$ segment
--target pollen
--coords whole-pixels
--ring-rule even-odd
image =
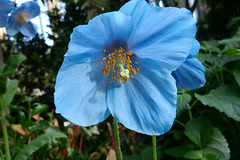
[[[137,75],[137,71],[140,71],[140,69],[135,67],[137,65],[139,65],[139,63],[137,62],[132,63],[131,56],[132,58],[133,54],[134,53],[125,51],[121,46],[120,49],[108,54],[108,56],[103,58],[101,62],[99,63],[103,63],[103,67],[102,68],[103,74],[111,77],[110,82],[111,83],[115,81],[117,85],[121,80],[124,84],[127,80],[128,82],[130,78],[134,78],[134,74],[135,76]],[[104,52],[107,52],[105,49]]]

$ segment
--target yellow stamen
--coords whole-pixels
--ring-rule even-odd
[[[103,58],[103,60],[99,63],[103,63],[104,62],[102,69],[104,75],[106,74],[109,76],[111,76],[110,81],[111,84],[114,79],[117,85],[118,84],[121,80],[123,84],[124,83],[129,80],[130,76],[132,78],[137,75],[137,71],[139,71],[139,68],[134,68],[132,64],[131,57],[134,54],[131,52],[126,52],[121,46],[120,49],[108,54],[108,56]],[[136,62],[134,63],[138,65],[138,62]],[[104,52],[107,52],[105,49]],[[116,70],[117,68],[117,72]]]

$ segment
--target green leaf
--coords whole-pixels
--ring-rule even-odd
[[[208,153],[204,155],[204,159],[202,160],[219,160],[219,159],[215,154],[211,153]]]
[[[224,51],[223,55],[230,56],[240,56],[240,50],[239,49],[235,49],[232,48],[228,49],[225,53]]]
[[[239,86],[240,86],[240,63],[234,67],[233,72],[233,76],[234,74],[235,79]]]
[[[18,81],[16,80],[12,80],[8,82],[6,88],[6,92],[2,95],[3,107],[4,109],[8,107],[12,101],[15,95],[17,89],[18,83]]]
[[[204,150],[203,148],[204,153],[212,153],[216,155],[219,159],[220,160],[229,160],[230,158],[230,149],[229,149],[227,141],[224,136],[218,129],[214,127],[213,129],[213,133],[209,142],[205,145]]]
[[[222,53],[220,49],[217,47],[220,45],[218,41],[214,40],[210,41],[202,41],[201,44],[201,49],[209,51],[214,52],[221,54]]]
[[[183,109],[188,105],[191,100],[191,98],[190,94],[180,94],[182,95],[177,95],[177,113]]]
[[[201,150],[192,150],[194,151],[187,152],[183,157],[187,159],[202,159],[203,155],[201,154],[203,154]]]
[[[227,25],[226,28],[229,28],[237,24],[238,23],[240,23],[240,17],[236,17],[232,19],[231,20]]]
[[[239,48],[240,46],[240,38],[236,36],[233,37],[235,38],[224,39],[217,42],[221,43],[219,44],[226,45],[223,50],[224,51],[226,51],[231,48]]]
[[[45,133],[42,135],[33,140],[32,142],[27,145],[16,155],[15,160],[27,160],[29,156],[43,146],[48,142],[53,139],[58,138],[67,138],[67,136],[63,133],[53,132],[49,132],[51,133]]]
[[[46,110],[48,107],[48,105],[39,103],[37,103],[37,107],[34,108],[31,114],[31,116],[39,114]]]
[[[173,147],[165,150],[166,154],[167,154],[175,158],[179,158],[183,157],[186,153],[192,150],[192,147]]]
[[[187,122],[186,127],[184,133],[188,138],[201,148],[203,148],[203,147],[208,140],[210,139],[212,132],[212,126],[210,122],[207,118],[203,117],[200,117],[193,119]]]
[[[5,76],[15,71],[24,60],[26,60],[26,56],[25,56],[21,54],[17,54],[19,55],[14,55],[9,58],[5,65],[2,66],[0,70],[1,70],[0,75],[1,76]]]
[[[6,91],[6,82],[4,78],[0,76],[0,95],[4,94]]]
[[[224,85],[226,86],[221,86],[216,89],[209,91],[211,92],[205,95],[201,95],[195,94],[195,97],[199,99],[204,105],[207,105],[213,107],[217,109],[221,112],[224,112],[227,116],[232,118],[238,121],[240,121],[240,91],[239,93],[240,88],[235,86],[230,86]]]

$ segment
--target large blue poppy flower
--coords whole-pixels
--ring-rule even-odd
[[[29,20],[39,15],[40,11],[40,7],[37,2],[33,1],[27,1],[29,2],[22,3],[21,6],[17,7],[11,14],[12,15],[8,17],[6,26],[7,32],[10,36],[16,35],[15,34],[20,31],[23,35],[24,35],[31,38],[35,36],[36,32],[36,31],[32,22]]]
[[[56,107],[56,113],[60,113],[68,120],[78,125],[85,126],[93,125],[103,121],[111,114],[119,122],[128,128],[144,134],[153,135],[159,135],[168,131],[171,127],[174,121],[176,114],[176,104],[177,90],[175,81],[170,72],[177,69],[180,65],[187,58],[193,43],[196,31],[196,27],[190,11],[171,7],[167,8],[163,8],[151,6],[144,0],[132,0],[124,5],[119,11],[102,14],[89,21],[88,25],[81,25],[75,28],[71,36],[71,40],[65,58],[57,76],[55,88],[54,99]]]
[[[185,62],[181,64],[179,68],[176,70],[172,72],[172,74],[176,81],[177,88],[184,89],[196,89],[204,86],[204,85],[206,81],[204,73],[205,70],[201,62],[196,58],[194,56],[199,52],[200,46],[199,42],[196,40],[195,40],[188,56]]]
[[[14,6],[14,5],[11,1],[7,0],[0,0],[0,27],[5,27],[6,21],[9,13],[13,10]]]

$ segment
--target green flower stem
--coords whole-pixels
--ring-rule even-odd
[[[2,99],[1,99],[2,97],[0,96],[0,110],[1,114],[0,112],[1,115],[2,129],[4,142],[4,146],[5,150],[6,160],[11,160],[9,145],[8,138],[7,130],[5,120],[5,116],[3,107],[2,103]]]
[[[15,43],[15,37],[14,35],[11,48],[10,53],[10,58],[13,54]]]
[[[175,119],[175,123],[176,122],[185,128],[187,126],[178,120],[176,119]]]
[[[152,140],[153,154],[153,160],[157,160],[157,155],[156,142],[156,136],[152,136]]]
[[[190,120],[192,120],[192,117],[191,108],[188,104],[187,106],[187,110],[189,115]]]
[[[119,131],[118,127],[118,123],[116,119],[114,118],[113,117],[114,121],[114,128],[115,138],[117,149],[117,153],[119,160],[122,160],[123,159],[120,145]]]

